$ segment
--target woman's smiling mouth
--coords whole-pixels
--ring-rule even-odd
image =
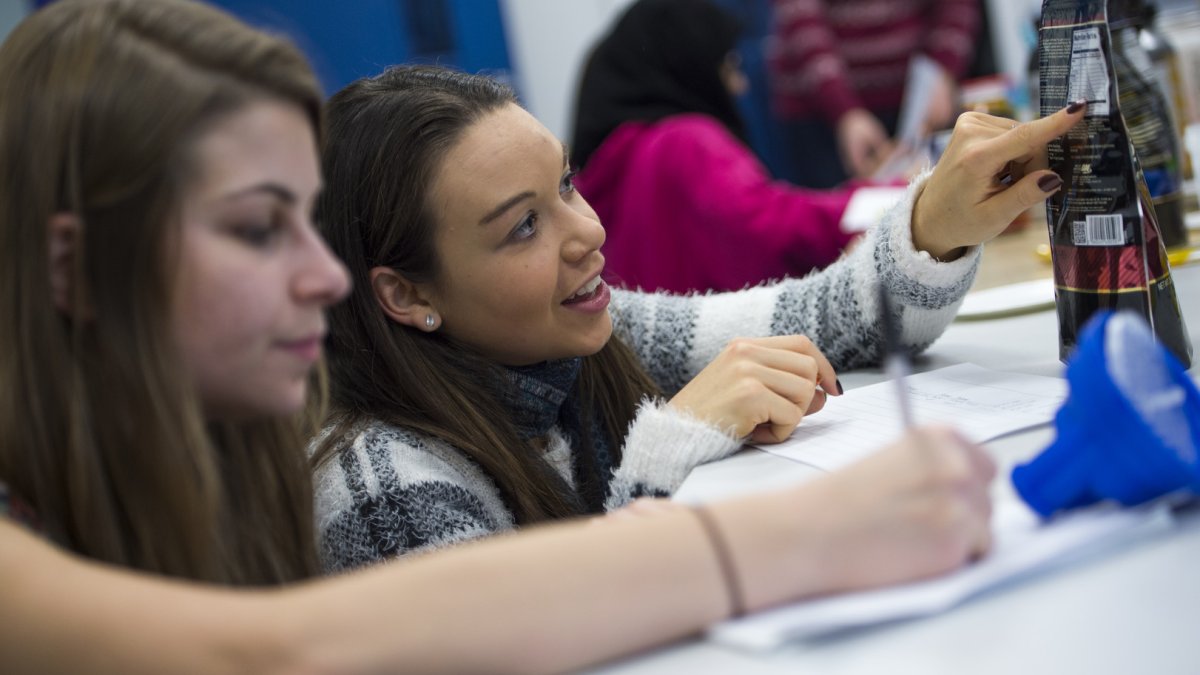
[[[609,303],[610,295],[607,284],[598,275],[561,303],[562,305],[585,312],[594,312],[606,309]]]

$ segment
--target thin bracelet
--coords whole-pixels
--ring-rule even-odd
[[[742,591],[734,565],[730,549],[717,524],[711,513],[703,505],[694,505],[689,508],[695,515],[702,526],[715,554],[729,598],[731,609],[731,618],[737,618],[743,615],[745,611]]]

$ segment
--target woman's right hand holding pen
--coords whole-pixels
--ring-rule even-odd
[[[882,586],[936,576],[955,569],[985,554],[991,546],[989,487],[997,469],[984,450],[948,428],[916,428],[896,442],[850,466],[794,488],[721,504],[714,512],[733,548],[747,611],[752,611],[788,600]]]
[[[825,486],[830,504],[838,504],[826,521],[827,550],[840,552],[832,568],[837,576],[829,586],[837,590],[885,585],[944,573],[988,552],[991,543],[989,487],[997,468],[985,451],[950,428],[924,427],[908,432],[903,438],[866,459],[829,476]]]

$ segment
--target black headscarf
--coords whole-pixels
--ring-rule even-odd
[[[655,121],[668,116],[685,113],[703,113],[718,119],[736,136],[745,141],[744,126],[732,97],[720,79],[719,66],[735,47],[742,28],[737,18],[705,0],[638,0],[624,13],[611,30],[595,47],[587,61],[576,101],[571,157],[577,166],[583,166],[608,135],[621,124],[630,121]]]

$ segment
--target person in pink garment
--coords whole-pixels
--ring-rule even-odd
[[[571,159],[580,170],[574,182],[608,229],[604,249],[611,283],[633,288],[678,292],[738,289],[785,276],[799,276],[834,262],[855,236],[840,229],[840,220],[854,188],[828,191],[807,190],[773,179],[748,146],[734,100],[746,87],[733,49],[740,29],[735,18],[714,5],[698,0],[638,0],[626,12],[590,54],[578,91]]]

